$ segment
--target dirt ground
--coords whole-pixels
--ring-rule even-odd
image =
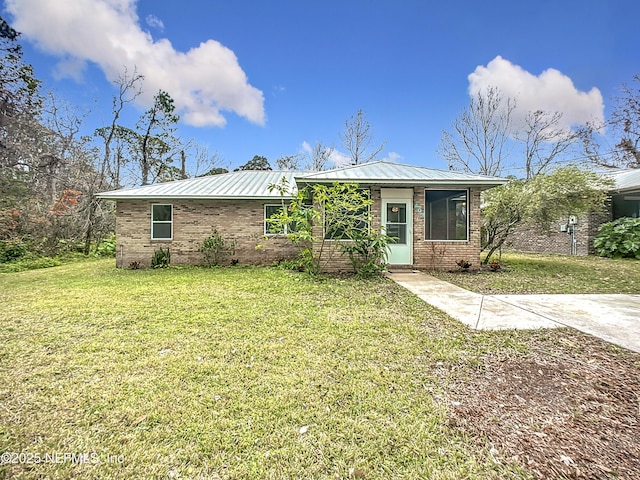
[[[446,395],[453,414],[450,423],[474,437],[489,440],[491,447],[491,455],[496,463],[516,462],[533,474],[534,478],[587,479],[640,479],[640,355],[614,347],[603,341],[570,329],[536,335],[527,354],[485,355],[475,370],[442,367],[441,374],[446,375],[452,388]]]

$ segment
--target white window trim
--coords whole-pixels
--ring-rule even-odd
[[[288,225],[284,226],[284,233],[269,233],[267,230],[267,207],[276,207],[283,208],[282,204],[264,204],[263,213],[263,227],[264,235],[268,237],[273,237],[284,236],[288,235]],[[283,207],[287,209],[287,204]]]
[[[424,191],[424,223],[423,236],[425,242],[436,243],[468,243],[470,240],[470,200],[471,200],[469,188],[456,188],[450,187],[448,188],[426,188]],[[426,232],[428,215],[427,206],[427,191],[466,191],[466,195],[467,199],[466,204],[466,239],[463,240],[431,239],[426,238]]]
[[[163,203],[152,203],[151,206],[151,213],[150,217],[151,223],[151,233],[150,231],[152,241],[173,241],[173,221],[174,217],[173,212],[173,204]],[[171,221],[154,221],[153,216],[153,207],[156,205],[160,205],[165,206],[167,205],[171,207]],[[169,238],[155,238],[153,235],[154,230],[153,228],[154,224],[170,224],[170,228],[171,234]]]

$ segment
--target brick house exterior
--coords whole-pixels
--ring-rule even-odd
[[[594,253],[593,242],[598,233],[600,226],[604,223],[624,217],[640,217],[640,169],[633,170],[623,170],[605,174],[614,181],[614,186],[610,192],[608,200],[602,212],[595,212],[578,217],[574,230],[573,236],[561,230],[561,225],[565,225],[569,222],[567,218],[559,219],[551,225],[549,229],[550,233],[543,233],[534,227],[528,226],[522,226],[512,233],[506,243],[504,247],[524,252],[541,253],[588,255]],[[572,249],[572,238],[576,247]]]
[[[284,177],[294,190],[304,185],[319,183],[331,184],[336,182],[355,183],[368,190],[373,203],[370,210],[373,228],[397,232],[402,241],[390,246],[389,265],[397,268],[454,269],[457,261],[463,258],[479,266],[481,232],[480,199],[482,190],[504,183],[500,178],[457,173],[385,162],[372,163],[313,173],[258,171],[243,171],[102,193],[98,197],[116,201],[116,266],[125,268],[136,262],[148,267],[155,249],[163,248],[171,250],[171,264],[202,264],[203,256],[198,250],[205,238],[216,229],[225,239],[235,241],[235,251],[232,257],[242,264],[270,264],[278,260],[295,258],[299,249],[282,235],[269,235],[266,219],[270,210],[291,198],[269,188]],[[351,271],[349,259],[338,250],[340,240],[325,240],[324,245],[324,271]],[[314,237],[324,238],[324,225],[314,225]]]

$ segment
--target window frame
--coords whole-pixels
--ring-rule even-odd
[[[429,242],[445,242],[449,243],[460,242],[470,242],[470,236],[470,188],[451,188],[425,188],[424,193],[424,212],[425,216],[424,227],[424,241]],[[464,192],[466,196],[466,214],[465,212],[466,220],[466,239],[438,239],[428,238],[427,233],[427,229],[429,225],[431,215],[428,207],[427,194],[430,190],[432,192],[437,191]]]
[[[268,226],[269,226],[268,222],[267,211],[267,207],[277,207],[280,209],[284,208],[288,208],[288,205],[277,204],[273,204],[265,203],[263,207],[263,229],[264,235],[268,237],[285,236],[289,234],[289,225],[284,225],[284,231],[275,233],[268,232]]]
[[[150,218],[151,222],[151,229],[150,236],[152,241],[173,241],[173,221],[174,217],[173,210],[173,204],[163,203],[152,203],[151,206]],[[154,220],[154,206],[170,206],[170,221]],[[154,224],[170,224],[170,234],[169,238],[164,237],[162,238],[158,238],[154,237]]]

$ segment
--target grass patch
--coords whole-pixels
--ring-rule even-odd
[[[387,280],[361,281],[350,279],[313,280],[304,275],[268,268],[174,268],[159,270],[116,270],[112,259],[0,276],[0,323],[0,451],[44,456],[50,452],[91,453],[89,463],[1,464],[0,478],[341,478],[530,478],[514,464],[499,465],[491,460],[488,444],[471,439],[449,424],[446,403],[438,400],[445,386],[437,372],[443,366],[472,365],[488,351],[519,354],[527,350],[527,332],[474,333]]]
[[[633,259],[614,259],[591,256],[569,256],[533,254],[510,252],[505,252],[500,260],[503,269],[498,272],[485,271],[474,273],[433,272],[434,276],[479,293],[488,294],[613,294],[617,293],[636,294],[640,293],[640,261]]]

